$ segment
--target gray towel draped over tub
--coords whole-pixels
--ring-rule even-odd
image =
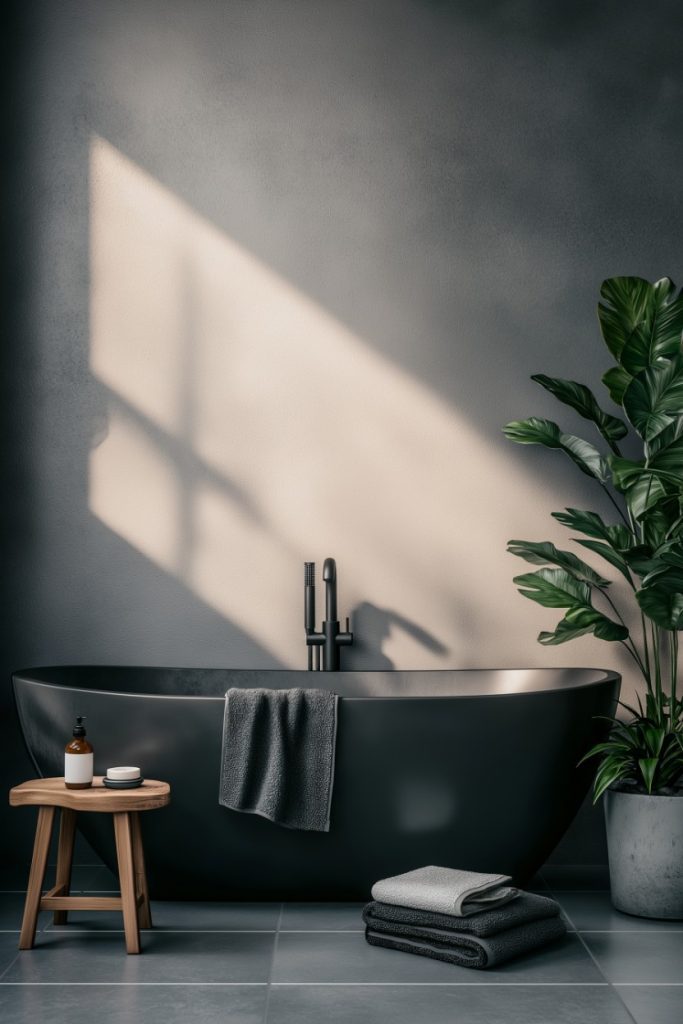
[[[339,695],[322,690],[297,688],[285,690],[231,688],[226,693],[221,761],[219,803],[229,809],[259,815],[288,828],[329,832],[334,773]]]

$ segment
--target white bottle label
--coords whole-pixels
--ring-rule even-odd
[[[83,754],[65,754],[65,783],[91,783],[93,779],[93,760],[94,754],[92,752]]]

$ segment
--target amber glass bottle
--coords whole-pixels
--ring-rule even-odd
[[[66,787],[72,789],[83,789],[91,786],[93,779],[93,747],[86,738],[86,731],[83,725],[84,716],[77,716],[73,732],[73,739],[65,746],[65,771],[64,775]]]

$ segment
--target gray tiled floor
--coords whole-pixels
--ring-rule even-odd
[[[679,986],[618,986],[617,991],[638,1024],[678,1024],[683,1017],[683,988]]]
[[[549,869],[533,888],[546,889],[560,902],[572,931],[562,940],[537,953],[513,961],[493,971],[473,971],[365,944],[359,904],[287,904],[153,903],[154,931],[142,933],[143,955],[126,957],[120,915],[77,913],[69,925],[54,928],[48,914],[41,915],[35,950],[18,953],[17,943],[24,898],[19,891],[0,892],[0,1020],[5,1024],[23,1024],[41,1017],[65,1024],[79,1024],[96,1016],[99,1024],[137,1019],[166,1024],[191,1020],[237,1024],[381,1024],[409,1024],[424,1020],[434,1024],[551,1024],[678,1024],[683,1015],[683,922],[644,921],[614,912],[604,887],[604,871]],[[74,891],[110,890],[116,882],[104,867],[82,867],[74,870]],[[0,889],[17,890],[26,882],[24,873],[13,872],[0,879]]]

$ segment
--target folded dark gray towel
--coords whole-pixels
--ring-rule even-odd
[[[363,919],[366,924],[366,939],[371,944],[418,954],[462,966],[485,969],[537,948],[565,934],[567,928],[559,915],[561,909],[552,899],[529,893],[520,893],[516,899],[507,905],[465,918],[385,904],[373,901],[364,908]]]
[[[560,914],[560,907],[553,899],[533,893],[519,891],[517,897],[507,904],[464,917],[374,901],[367,904],[363,911],[363,918],[366,924],[373,926],[377,923],[427,929],[431,928],[486,937],[516,926],[556,916]]]
[[[335,760],[338,698],[336,694],[316,689],[269,690],[231,688],[226,694],[220,779],[219,802],[229,809],[263,816],[278,824],[293,829],[329,831]]]

